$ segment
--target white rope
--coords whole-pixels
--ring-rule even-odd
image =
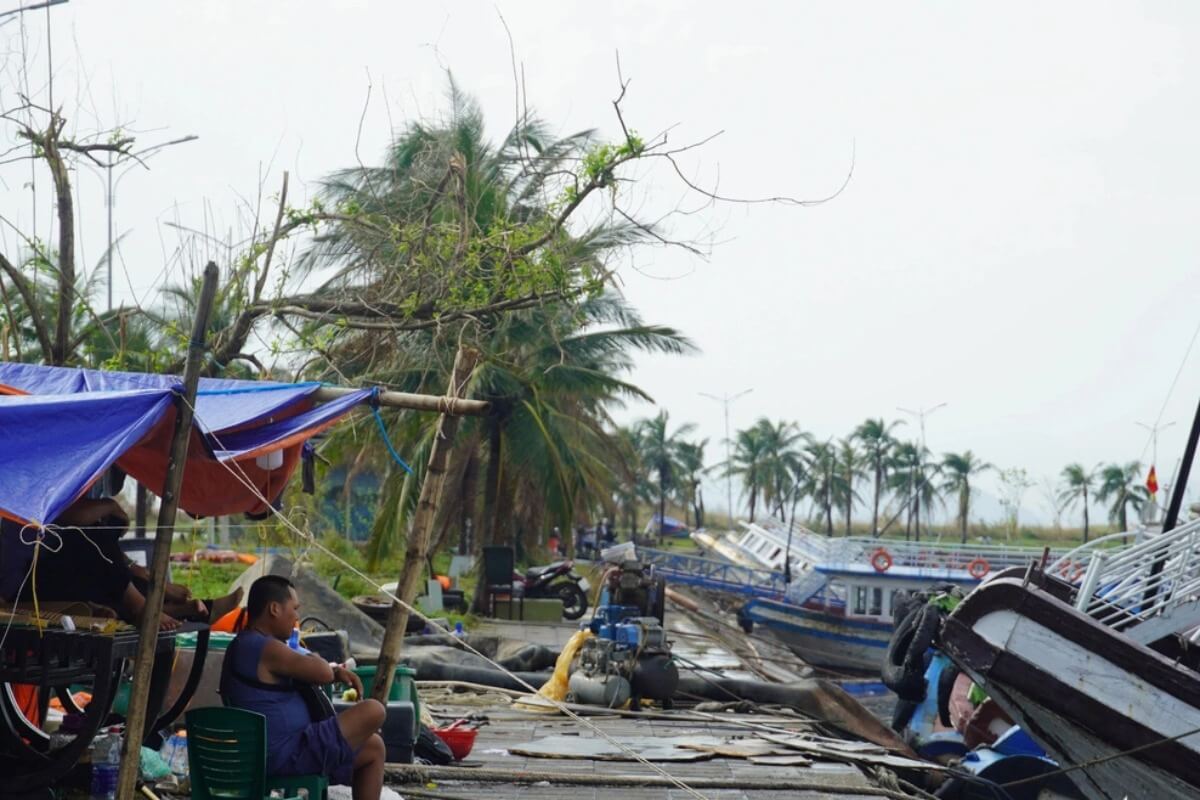
[[[387,591],[370,576],[362,572],[325,546],[309,532],[301,530],[275,508],[263,495],[239,466],[236,472],[225,461],[219,461],[230,473],[270,509],[271,513],[283,521],[284,525],[302,539],[321,550],[386,596],[419,618],[429,623],[430,618],[392,593]],[[547,698],[559,711],[591,730],[607,742],[668,780],[698,800],[710,800],[706,796],[658,765],[651,762],[557,700]],[[483,659],[527,689],[534,695],[538,690],[517,675],[500,664],[477,650],[464,640],[459,639],[463,647]],[[210,433],[210,437],[224,448],[218,437]],[[197,410],[192,405],[193,415]]]

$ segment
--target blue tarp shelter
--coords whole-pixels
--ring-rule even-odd
[[[161,494],[177,404],[182,399],[182,379],[176,376],[113,372],[0,362],[0,516],[20,523],[50,523],[114,464],[157,494]],[[268,510],[262,499],[275,500],[298,465],[303,443],[372,395],[366,388],[317,406],[313,396],[319,383],[283,383],[201,378],[179,507],[199,517]],[[276,453],[277,467],[258,457]]]

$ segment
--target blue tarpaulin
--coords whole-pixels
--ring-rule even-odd
[[[41,366],[0,362],[0,515],[23,523],[48,524],[115,463],[154,492],[161,494],[178,397],[183,391],[180,377]],[[197,516],[266,511],[264,499],[275,500],[298,463],[303,442],[370,397],[370,389],[352,393],[317,407],[311,398],[319,383],[296,384],[201,378],[195,405],[195,417],[179,507]],[[256,457],[282,450],[282,465],[271,470],[256,462]],[[232,471],[222,462],[238,462]]]

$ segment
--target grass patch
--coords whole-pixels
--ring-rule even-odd
[[[214,598],[228,594],[230,586],[249,566],[242,563],[228,563],[222,564],[201,561],[188,564],[172,564],[172,582],[189,587],[195,598]]]

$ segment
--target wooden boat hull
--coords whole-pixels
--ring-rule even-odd
[[[1089,800],[1120,800],[1124,798],[1200,798],[1200,733],[1187,735],[1200,729],[1200,674],[1094,621],[1053,595],[1053,585],[1043,588],[1012,578],[999,578],[976,589],[947,619],[942,634],[942,649],[1062,766],[1086,765],[1067,774]]]
[[[740,614],[767,629],[808,664],[833,670],[879,673],[893,629],[893,624],[860,620],[848,620],[843,617],[775,600],[755,599],[746,604]]]

